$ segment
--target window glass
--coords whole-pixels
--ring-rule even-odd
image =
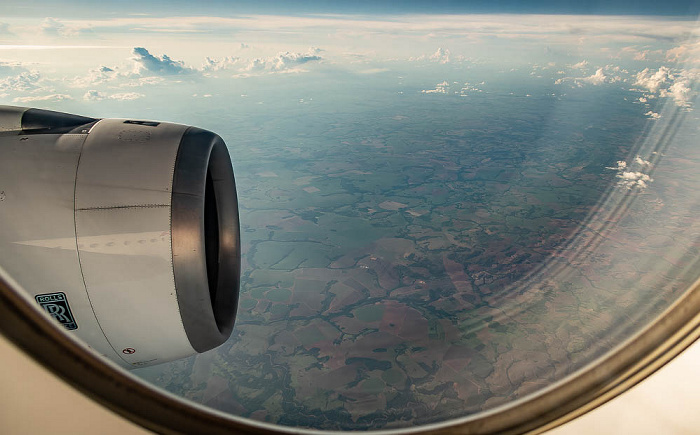
[[[473,415],[534,393],[590,364],[623,343],[673,303],[698,277],[700,222],[697,217],[700,186],[697,111],[698,46],[695,17],[684,4],[671,11],[643,10],[632,16],[611,14],[618,10],[571,10],[545,16],[542,9],[433,11],[418,6],[403,12],[387,8],[317,10],[308,4],[299,11],[241,9],[222,3],[198,11],[178,2],[172,14],[149,5],[143,15],[96,9],[21,15],[0,25],[0,102],[98,116],[167,120],[202,127],[222,135],[229,148],[237,181],[243,260],[241,290],[236,325],[230,339],[217,349],[179,361],[135,370],[137,375],[177,395],[227,413],[286,426],[334,430],[388,429],[428,424]]]

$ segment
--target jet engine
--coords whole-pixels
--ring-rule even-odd
[[[123,119],[98,119],[38,109],[0,106],[0,267],[4,268],[48,314],[94,349],[124,367],[133,368],[166,362],[217,347],[231,335],[237,309],[240,274],[240,244],[237,200],[232,165],[225,143],[219,136],[203,129],[170,123]]]

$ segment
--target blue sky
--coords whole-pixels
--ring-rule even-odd
[[[161,0],[145,2],[134,0],[125,0],[100,3],[84,0],[62,1],[31,1],[5,0],[3,14],[7,16],[48,15],[66,17],[83,17],[100,13],[108,16],[115,14],[186,15],[231,14],[249,13],[294,15],[320,13],[365,14],[417,14],[510,13],[589,14],[658,15],[675,15],[696,16],[700,11],[700,2],[689,0],[671,0],[662,2],[653,0],[592,1],[558,0],[520,1],[514,0],[472,0],[468,1],[446,0],[421,1],[415,0],[394,1],[390,0],[355,0],[350,2],[342,1],[312,0],[297,1],[271,0],[240,1],[232,0],[219,0],[203,2],[176,0]]]

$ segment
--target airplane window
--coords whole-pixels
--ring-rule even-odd
[[[463,422],[530,400],[619,355],[671,311],[688,302],[700,273],[700,193],[697,98],[700,73],[697,4],[683,2],[626,10],[622,6],[556,5],[463,6],[439,3],[436,10],[413,3],[401,12],[388,3],[324,6],[309,1],[295,9],[278,3],[193,5],[178,1],[168,11],[146,3],[139,13],[126,13],[113,6],[85,9],[70,1],[62,10],[48,5],[19,8],[0,20],[0,104],[82,115],[47,119],[45,111],[0,111],[0,140],[18,138],[0,154],[9,175],[0,176],[0,216],[7,231],[0,235],[0,266],[37,297],[43,308],[90,345],[153,386],[210,409],[283,428],[362,430],[421,428]],[[162,205],[154,184],[137,174],[165,174],[165,181],[192,179],[177,147],[189,143],[193,163],[202,167],[202,265],[173,240],[198,234],[191,217],[163,207],[189,203],[188,189],[169,188]],[[168,307],[153,290],[174,277],[160,274],[162,266],[175,267],[176,303],[185,300],[179,286],[195,285],[177,270],[203,275],[217,331],[207,336],[197,310],[166,321]],[[27,176],[21,145],[52,148],[51,168],[60,167],[74,202],[66,213],[49,214],[47,203],[65,204],[48,186],[50,170]],[[143,340],[162,334],[158,349],[185,346],[166,332],[183,326],[192,348],[177,347],[167,359],[107,332],[125,325],[141,328]],[[134,220],[119,212],[95,221],[92,216],[121,208],[105,199],[112,194],[139,198],[142,215]],[[45,268],[55,288],[40,287],[39,262],[80,262],[82,281],[58,266]],[[4,211],[30,191],[40,192],[30,220]],[[80,301],[65,301],[63,282],[101,289]],[[103,131],[121,150],[115,154],[90,139]],[[225,296],[218,283],[230,283],[240,275],[238,299]],[[236,215],[236,203],[241,233],[228,233],[220,218]],[[66,222],[77,239],[47,234]],[[222,182],[228,175],[226,150],[232,163],[236,186]],[[85,331],[99,328],[106,334],[94,345]],[[128,190],[99,191],[107,178]],[[81,307],[95,312],[92,324],[76,316]],[[173,138],[176,148],[155,146],[159,138]],[[241,256],[240,270],[227,267],[235,252]],[[149,313],[149,323],[134,320],[139,310]],[[146,219],[173,225],[166,233]],[[169,122],[207,129],[186,131]],[[206,141],[207,155],[197,154]]]

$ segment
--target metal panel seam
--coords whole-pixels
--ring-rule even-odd
[[[74,211],[73,215],[74,219],[74,232],[75,246],[81,278],[82,279],[86,295],[97,324],[105,339],[109,345],[113,350],[114,354],[128,366],[132,366],[125,360],[124,360],[114,347],[105,333],[95,312],[94,308],[84,277],[78,240],[78,234],[76,212],[77,214],[76,205],[76,198],[78,174],[85,142],[88,136],[89,135],[84,135],[84,137],[77,163],[75,173],[74,185],[73,206]]]
[[[79,211],[104,210],[124,209],[135,208],[159,208],[170,207],[170,204],[137,204],[135,205],[109,206],[87,207],[81,208],[77,208],[74,210]]]

